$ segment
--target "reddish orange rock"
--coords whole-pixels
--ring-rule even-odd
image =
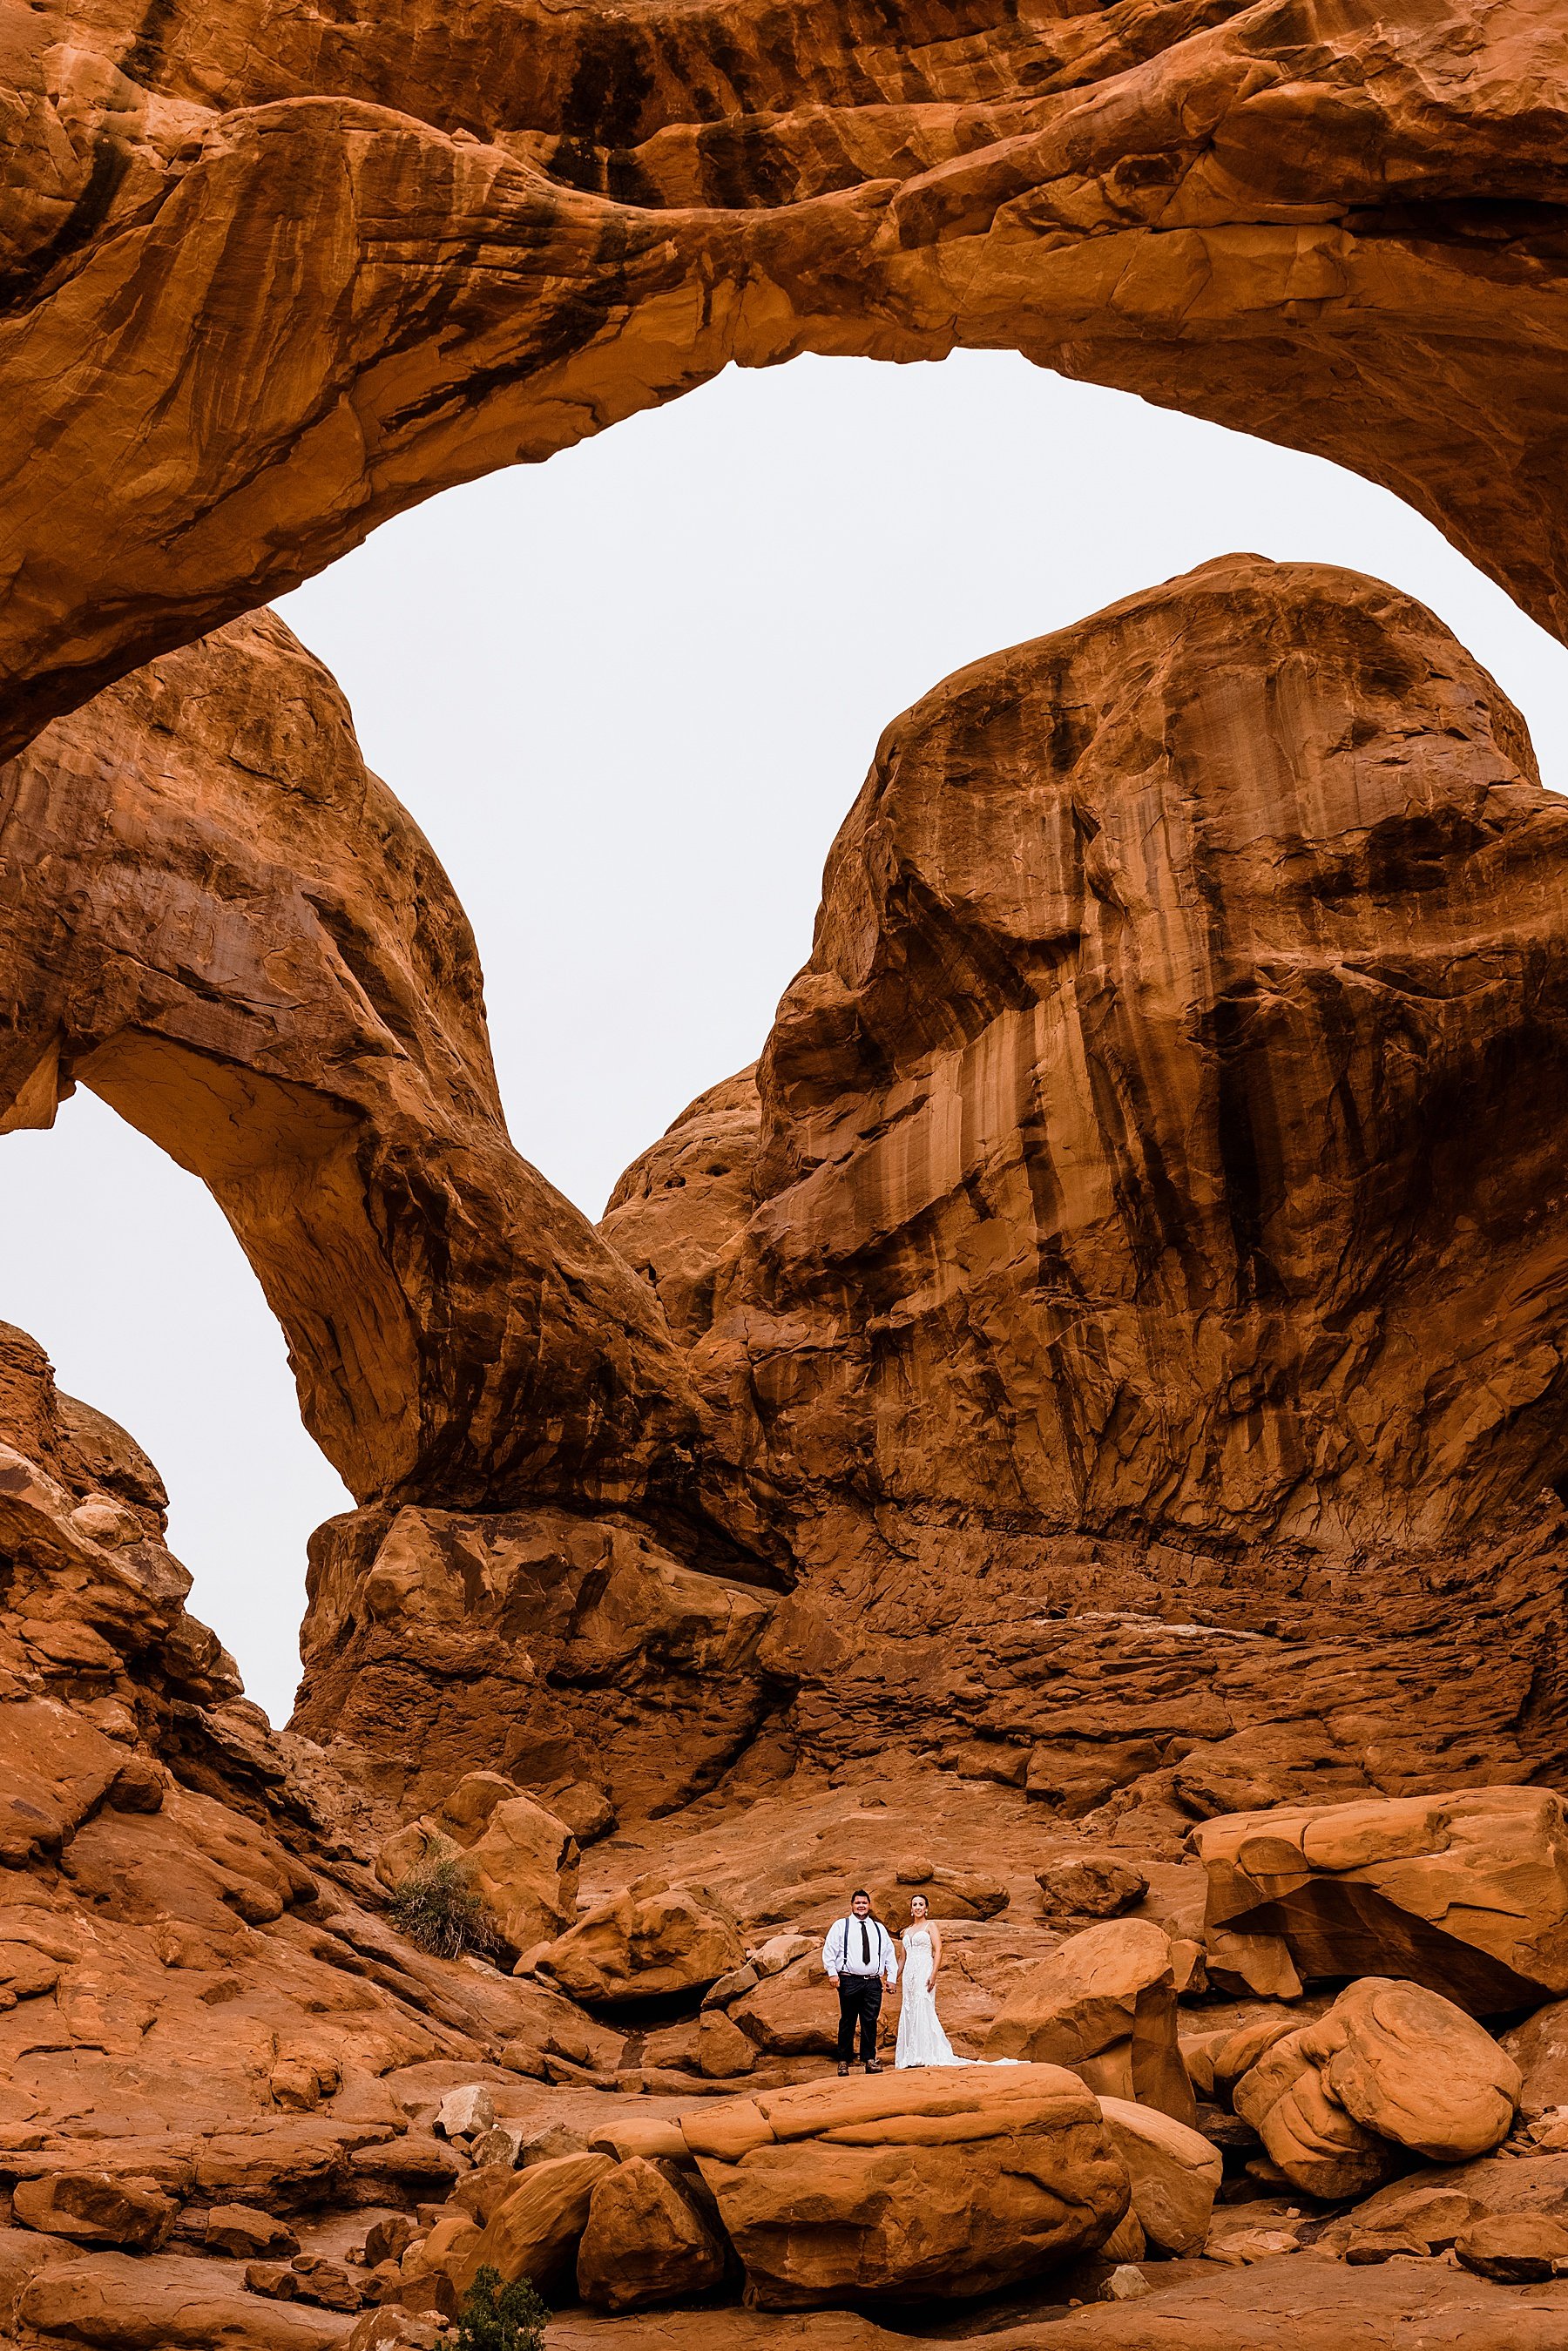
[[[1558,1163],[1568,809],[1540,785],[1519,714],[1433,617],[1393,590],[1335,569],[1233,557],[958,674],[894,722],[829,859],[812,959],[787,993],[757,1072],[758,1138],[745,1214],[737,1207],[746,1080],[709,1092],[621,1182],[605,1229],[664,1293],[729,1461],[783,1510],[804,1579],[758,1654],[800,1678],[793,1720],[806,1745],[861,1753],[925,1709],[942,1720],[955,1768],[1026,1783],[1051,1813],[1147,1813],[1167,1834],[1212,1812],[1516,1780],[1563,1755],[1561,1709],[1536,1700],[1556,1635],[1563,1374],[1554,1337],[1568,1282]]]
[[[344,700],[327,674],[275,617],[263,613],[153,664],[56,726],[4,775],[6,855],[0,872],[5,995],[14,1010],[0,1045],[0,1103],[12,1125],[49,1125],[59,1096],[85,1082],[210,1186],[234,1226],[288,1336],[305,1420],[359,1498],[434,1491],[444,1502],[497,1505],[521,1489],[628,1501],[652,1484],[687,1488],[699,1418],[682,1365],[644,1286],[510,1144],[495,1085],[476,951],[466,921],[430,848],[400,805],[362,764]]]
[[[1337,459],[1410,497],[1543,620],[1564,625],[1560,386],[1568,324],[1555,243],[1568,68],[1554,0],[1396,0],[1366,24],[1288,0],[1265,16],[1184,5],[1014,12],[988,0],[911,0],[893,16],[730,0],[715,13],[474,5],[456,39],[434,0],[318,19],[238,0],[219,14],[173,0],[151,35],[131,0],[83,15],[51,0],[24,13],[7,52],[6,311],[0,329],[5,750],[120,673],[253,607],[361,540],[378,520],[446,484],[552,452],[718,373],[813,350],[906,360],[997,347]]]

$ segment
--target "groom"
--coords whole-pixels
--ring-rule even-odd
[[[850,2074],[858,2022],[861,2057],[867,2075],[883,2071],[876,2055],[876,2040],[883,1982],[891,1989],[897,1981],[897,1964],[890,1935],[872,1915],[871,1896],[862,1888],[853,1893],[850,1916],[838,1919],[830,1929],[823,1946],[822,1962],[830,1982],[839,1991],[838,2073],[841,2077]]]

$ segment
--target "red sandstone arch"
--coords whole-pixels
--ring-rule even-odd
[[[178,0],[152,13],[51,0],[22,16],[5,60],[16,127],[0,215],[1,754],[149,656],[201,634],[320,568],[387,516],[448,483],[551,452],[738,362],[763,365],[807,350],[908,360],[995,346],[1341,461],[1408,497],[1547,625],[1568,630],[1562,382],[1568,340],[1568,26],[1555,0],[1500,0],[1480,14],[1459,0],[1126,0],[1075,12],[1071,0],[810,0],[570,7],[417,0],[358,19],[239,0],[219,11]]]
[[[341,694],[278,620],[264,612],[150,664],[51,727],[0,773],[0,1088],[7,1126],[50,1124],[60,1092],[83,1081],[210,1186],[287,1334],[305,1421],[360,1500],[430,1495],[485,1509],[524,1493],[704,1520],[706,1503],[694,1455],[704,1418],[653,1295],[510,1144],[495,1085],[474,939],[434,852],[389,791],[363,768]]]

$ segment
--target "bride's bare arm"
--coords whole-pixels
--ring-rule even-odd
[[[940,1930],[935,1922],[931,1922],[929,1928],[932,1948],[932,1979],[933,1984],[941,1966],[943,1955],[943,1940]]]

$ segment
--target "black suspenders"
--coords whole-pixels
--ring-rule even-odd
[[[850,1954],[849,1928],[852,1923],[874,1928],[877,1938],[875,1948],[877,1956],[876,1974],[883,1973],[882,1939],[885,1932],[881,1923],[873,1917],[864,1921],[853,1918],[852,1914],[841,1921],[844,1930],[841,1968],[847,1971]]]

